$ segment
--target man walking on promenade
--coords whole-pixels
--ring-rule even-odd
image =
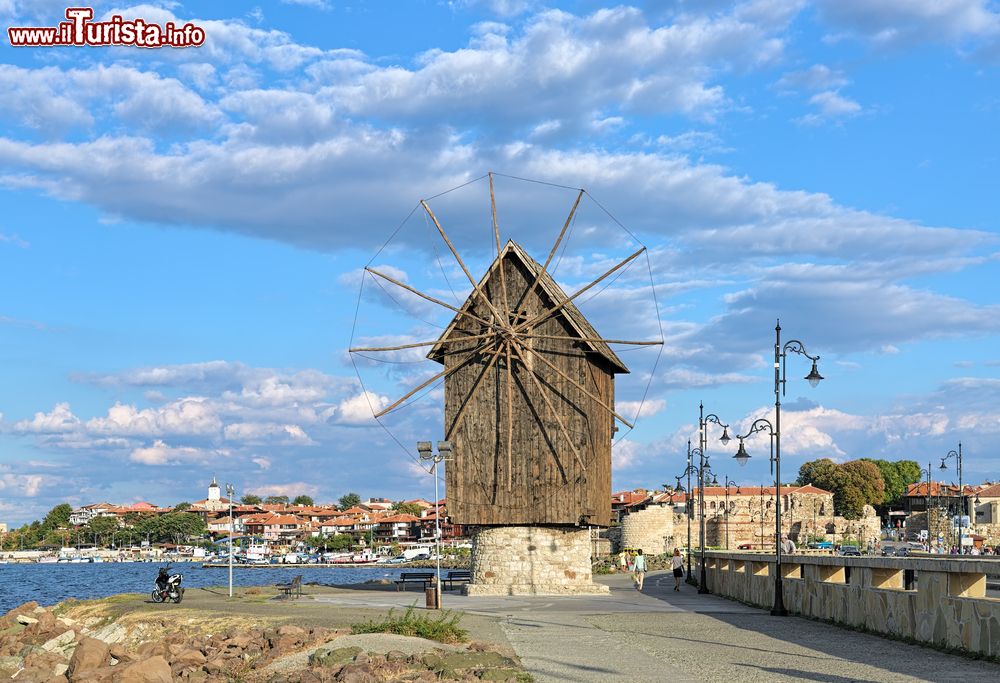
[[[644,578],[646,571],[646,561],[642,549],[638,549],[635,557],[633,561],[633,569],[635,582],[637,590],[641,591],[643,586]]]

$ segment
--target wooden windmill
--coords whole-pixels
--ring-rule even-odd
[[[628,341],[603,338],[584,317],[573,301],[641,255],[643,247],[591,282],[568,296],[547,271],[574,217],[583,194],[581,190],[545,262],[540,264],[513,240],[501,245],[491,174],[490,192],[497,257],[480,280],[475,280],[426,202],[420,202],[473,287],[462,307],[452,306],[370,267],[369,273],[456,313],[440,339],[402,346],[355,349],[351,351],[377,352],[431,346],[428,356],[445,368],[375,415],[379,417],[397,408],[418,391],[443,378],[445,391],[445,438],[453,443],[454,458],[445,472],[449,516],[460,525],[610,525],[611,447],[617,420],[630,427],[631,423],[615,411],[614,375],[630,372],[609,344],[658,345],[663,341]]]

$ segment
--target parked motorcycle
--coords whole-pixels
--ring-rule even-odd
[[[155,581],[155,587],[151,594],[152,601],[156,603],[161,603],[171,599],[174,603],[181,603],[185,590],[181,585],[183,577],[181,573],[171,574],[169,565],[168,567],[161,567]]]

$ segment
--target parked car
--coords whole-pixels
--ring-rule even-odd
[[[752,550],[753,548],[753,544],[749,543],[745,543],[738,546],[739,551],[740,550]]]
[[[404,556],[400,555],[395,557],[390,558],[384,561],[385,564],[399,564],[404,563],[410,560]]]
[[[894,546],[883,546],[880,553],[884,556],[897,556],[897,548]]]
[[[861,554],[858,546],[852,545],[844,545],[841,546],[838,554],[842,556],[860,556]]]

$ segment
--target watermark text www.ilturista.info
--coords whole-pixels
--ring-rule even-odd
[[[175,48],[198,47],[204,43],[206,36],[204,29],[189,22],[180,26],[171,21],[161,25],[138,18],[126,19],[119,15],[113,15],[106,21],[93,21],[93,9],[85,7],[72,7],[65,10],[66,21],[52,27],[11,27],[7,29],[10,44],[15,47],[71,46],[131,46],[149,48],[171,47]]]

